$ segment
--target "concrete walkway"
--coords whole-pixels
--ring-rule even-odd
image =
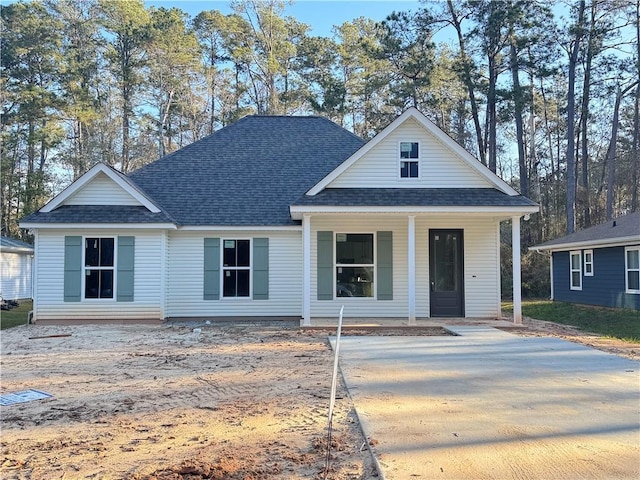
[[[474,326],[448,327],[459,336],[417,337],[384,336],[342,337],[340,349],[341,368],[365,433],[371,444],[383,477],[390,480],[413,479],[640,479],[640,362],[629,360],[556,338],[519,337],[490,327]]]

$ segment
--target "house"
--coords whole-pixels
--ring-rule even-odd
[[[640,310],[640,212],[635,212],[545,243],[529,248],[534,251],[550,253],[551,289],[551,299],[565,302],[625,308]]]
[[[32,245],[21,241],[2,236],[0,239],[0,297],[4,300],[9,300],[28,299],[32,298],[32,273],[34,250]]]
[[[411,107],[368,143],[328,120],[318,117],[250,116],[127,175],[99,163],[35,213],[23,219],[20,226],[33,230],[37,260],[34,310],[35,322],[81,319],[128,321],[188,317],[294,317],[309,325],[316,318],[335,317],[341,304],[345,304],[345,317],[381,317],[410,319],[445,316],[500,318],[499,224],[505,220],[513,220],[516,322],[519,318],[520,217],[539,211],[538,206],[506,184],[415,109]]]

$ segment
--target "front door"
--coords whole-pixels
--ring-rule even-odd
[[[429,234],[430,317],[464,317],[464,293],[463,270],[463,230],[430,229]]]

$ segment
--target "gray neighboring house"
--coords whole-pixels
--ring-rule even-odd
[[[551,299],[573,303],[635,309],[640,311],[640,212],[635,212],[542,244],[529,248],[535,251],[550,253],[551,287]]]
[[[35,233],[36,268],[34,312],[35,322],[70,320],[139,321],[186,317],[190,318],[291,317],[309,326],[317,318],[335,317],[343,303],[346,317],[381,317],[403,319],[449,316],[481,318],[500,318],[500,222],[511,221],[514,241],[514,279],[520,276],[520,218],[538,211],[538,206],[506,184],[413,107],[368,142],[321,117],[250,116],[127,175],[99,163],[42,208],[20,222]],[[520,319],[518,280],[514,289],[516,322]]]
[[[32,281],[34,249],[32,245],[22,241],[2,236],[0,239],[0,297],[5,300],[32,299]]]

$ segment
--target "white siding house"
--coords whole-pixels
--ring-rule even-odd
[[[538,210],[538,206],[518,193],[480,163],[415,109],[409,109],[368,143],[321,117],[249,116],[197,142],[127,175],[99,163],[36,213],[22,220],[21,226],[35,231],[34,319],[38,322],[79,321],[142,321],[175,318],[298,318],[307,326],[317,319],[332,316],[343,303],[347,317],[379,317],[409,319],[448,316],[475,318],[500,318],[500,222],[511,221],[514,257],[514,318],[519,322],[520,218]]]
[[[2,237],[0,243],[0,297],[5,300],[29,299],[32,297],[33,247],[27,243],[4,237]]]

